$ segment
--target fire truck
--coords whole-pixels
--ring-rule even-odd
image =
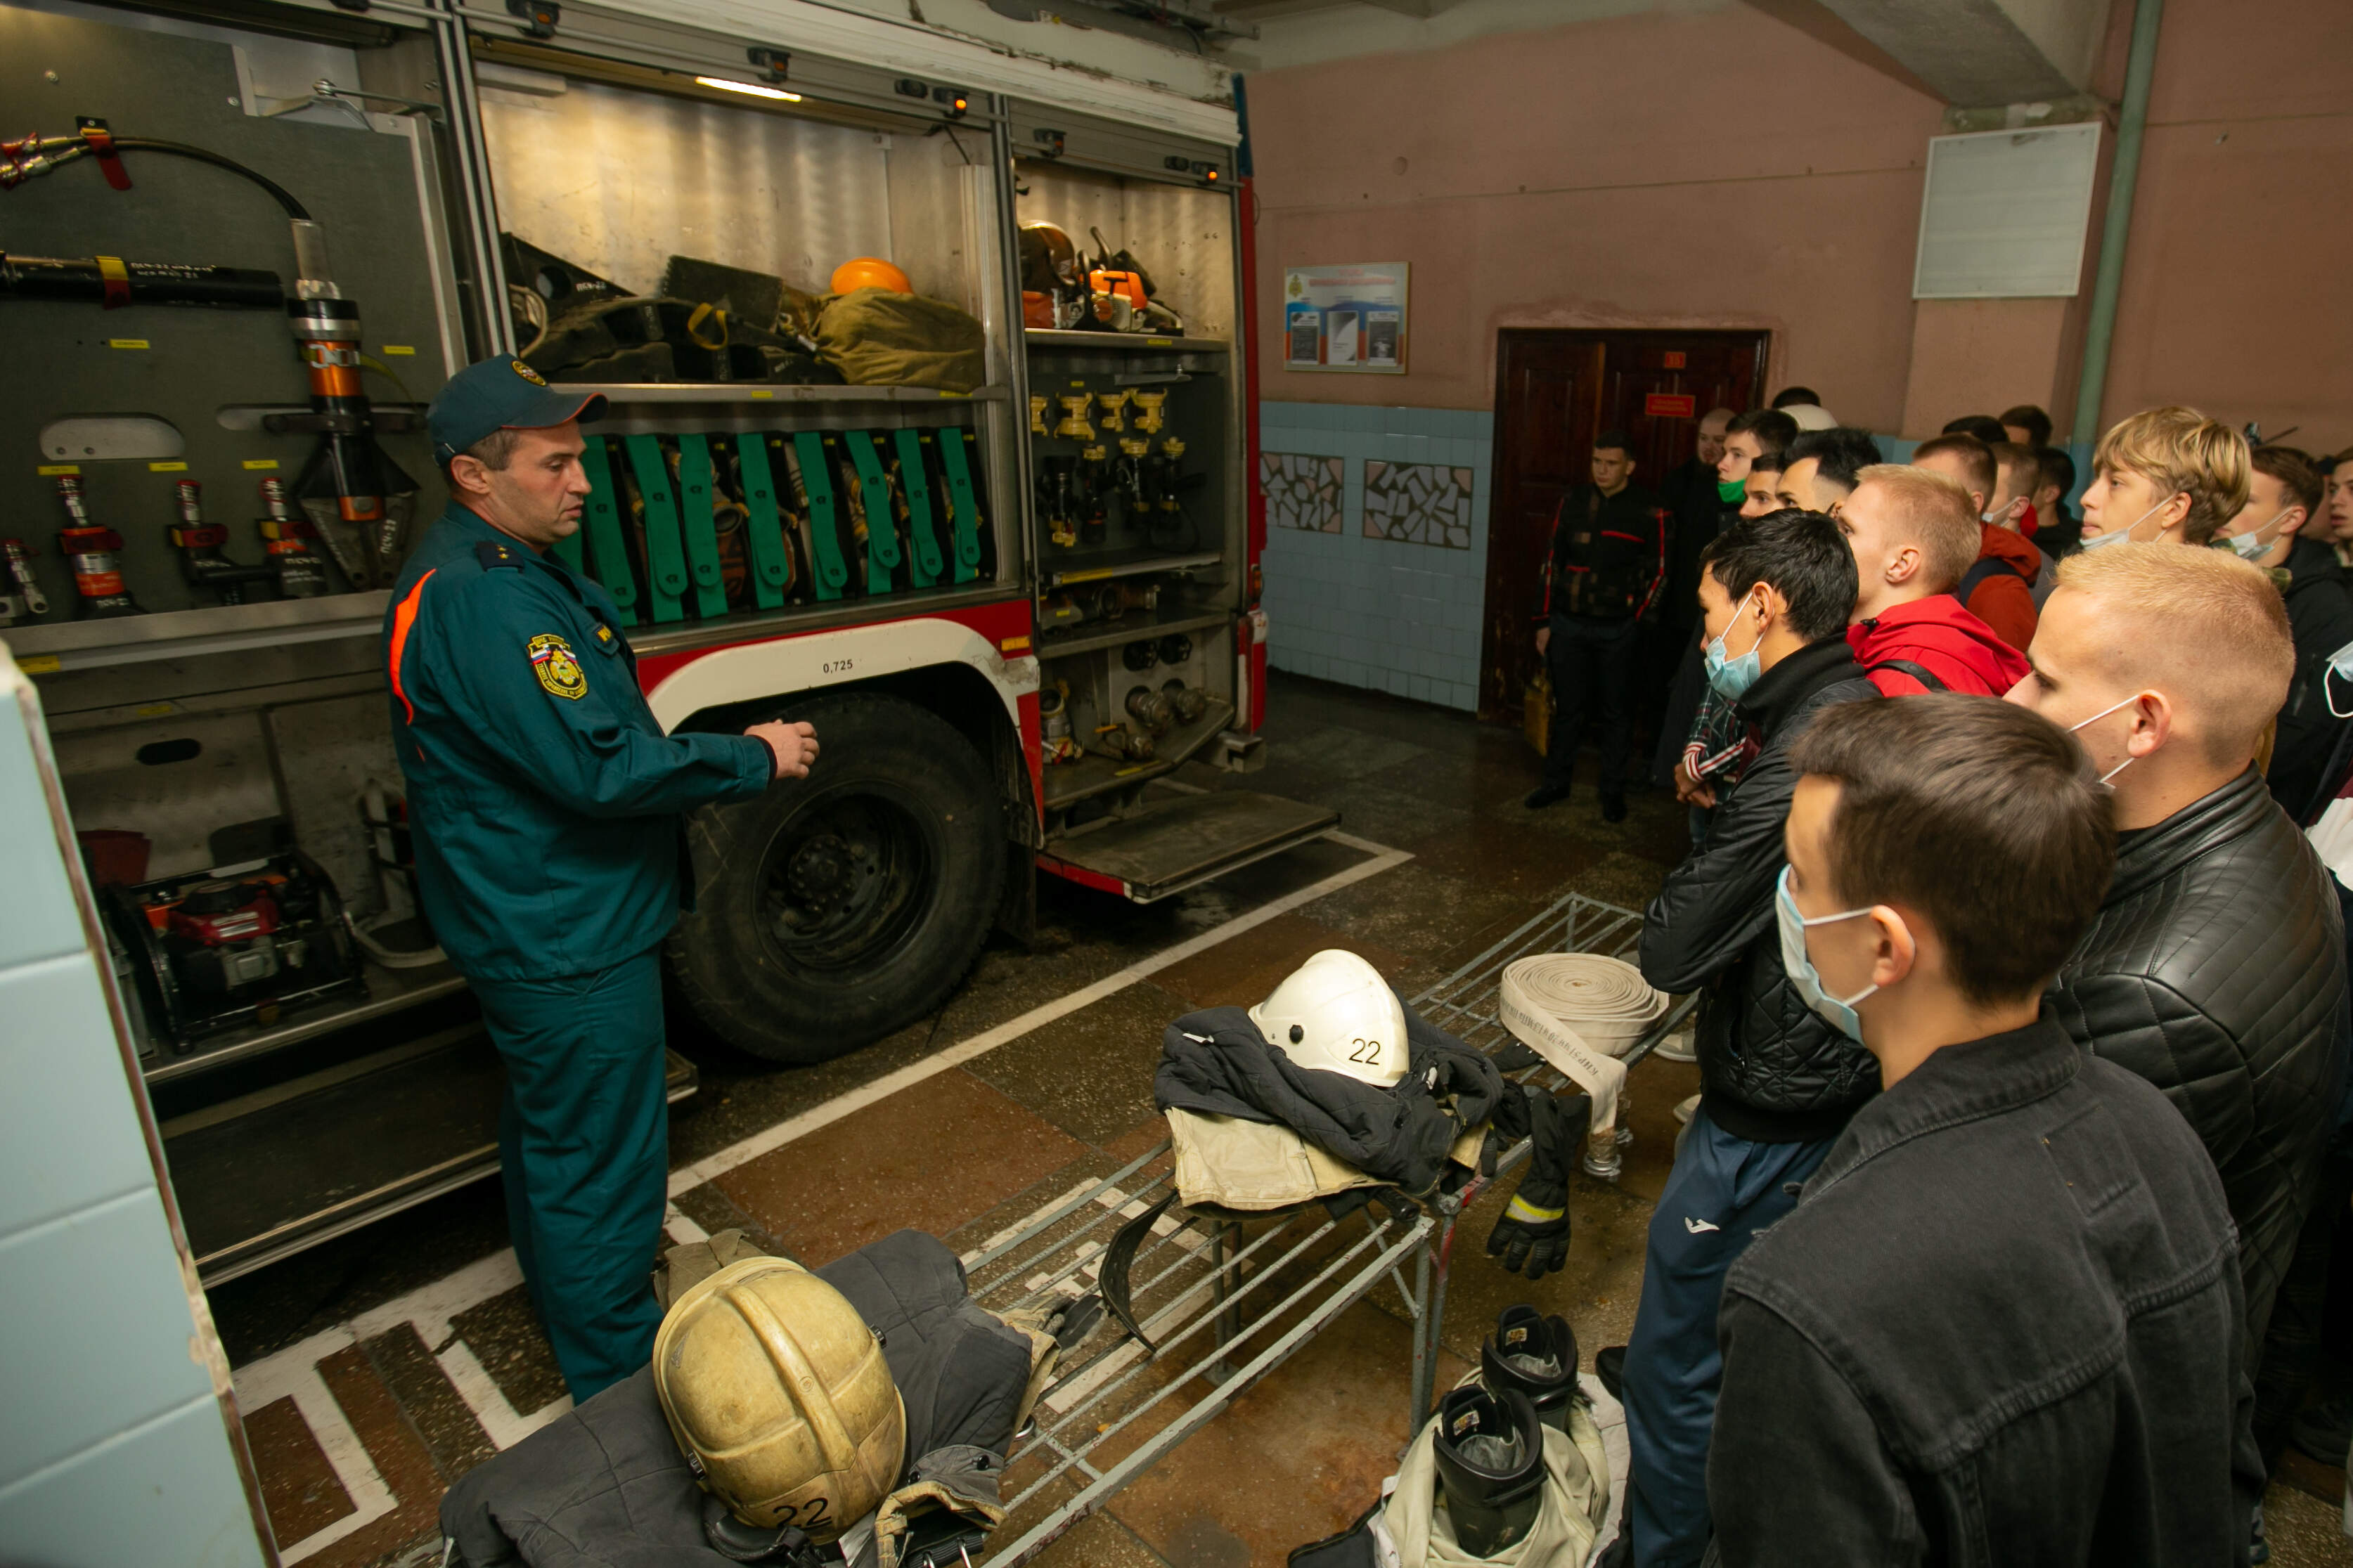
[[[1146,903],[1325,833],[1334,813],[1241,788],[1168,788],[1187,762],[1250,772],[1264,704],[1247,204],[1233,109],[797,1],[175,0],[151,7],[0,9],[1,121],[35,129],[0,150],[0,299],[17,369],[0,389],[16,456],[0,474],[0,640],[37,685],[203,1279],[226,1279],[493,1172],[499,1068],[470,998],[417,911],[379,631],[401,556],[446,500],[422,428],[433,392],[472,359],[508,354],[607,401],[583,460],[595,491],[564,556],[623,605],[649,704],[672,731],[810,720],[824,749],[809,781],[687,819],[695,900],[666,949],[674,994],[719,1037],[779,1065],[821,1062],[938,1011],[994,931],[1029,934],[1041,873]],[[875,372],[828,279],[861,258],[899,270],[889,305],[952,332]],[[692,1092],[693,1068],[672,1055],[672,1096]]]

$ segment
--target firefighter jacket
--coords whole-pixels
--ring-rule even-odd
[[[441,1500],[439,1524],[464,1568],[722,1568],[733,1560],[712,1546],[708,1531],[725,1524],[723,1510],[702,1492],[670,1429],[649,1366],[461,1477]],[[845,1296],[879,1337],[906,1412],[907,1463],[896,1498],[902,1507],[948,1494],[976,1517],[1002,1519],[997,1492],[1005,1453],[1025,1412],[1033,1357],[1029,1336],[989,1314],[966,1296],[960,1260],[935,1237],[911,1230],[897,1233],[813,1271]]]
[[[1416,1196],[1434,1188],[1461,1134],[1489,1121],[1507,1087],[1491,1059],[1423,1020],[1406,1005],[1409,1068],[1395,1086],[1382,1089],[1329,1070],[1295,1066],[1279,1047],[1270,1045],[1243,1008],[1214,1007],[1186,1015],[1167,1026],[1154,1087],[1155,1106],[1288,1128],[1345,1164]]]
[[[1660,603],[1667,573],[1671,524],[1654,492],[1628,485],[1607,498],[1590,483],[1569,491],[1556,510],[1545,573],[1545,595],[1537,623],[1558,612],[1599,620],[1623,621],[1646,614]]]
[[[439,942],[461,973],[490,979],[549,978],[590,973],[641,953],[669,934],[682,900],[682,813],[700,805],[756,797],[773,780],[773,753],[760,739],[728,733],[665,735],[641,693],[617,609],[603,587],[517,542],[454,501],[414,552],[393,592],[384,627],[394,742],[407,782],[421,902]]]

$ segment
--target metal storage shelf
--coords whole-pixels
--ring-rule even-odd
[[[1232,612],[1220,608],[1201,609],[1180,605],[1164,606],[1145,616],[1130,616],[1061,632],[1039,633],[1035,651],[1041,659],[1075,655],[1176,633],[1205,629],[1224,625],[1232,619]]]
[[[1142,353],[1230,352],[1231,344],[1225,340],[1196,337],[1166,337],[1124,332],[1034,329],[1026,329],[1023,336],[1029,346],[1100,350],[1121,350]]]
[[[604,395],[610,404],[647,404],[948,403],[1009,400],[1012,389],[1003,384],[982,385],[964,395],[921,387],[811,384],[684,383],[629,384],[558,383],[556,390]]]
[[[199,1041],[186,1055],[164,1056],[142,1073],[150,1085],[184,1079],[281,1049],[345,1027],[399,1012],[462,991],[467,982],[446,963],[412,969],[389,969],[364,960],[364,997],[330,1003],[299,1012],[279,1023],[230,1031]]]
[[[207,607],[121,617],[15,626],[0,633],[20,667],[33,676],[97,667],[140,663],[377,634],[390,595],[385,590],[241,605]]]
[[[1181,571],[1219,564],[1223,557],[1216,551],[1199,551],[1172,554],[1145,546],[1105,551],[1047,564],[1041,568],[1041,584],[1050,588],[1159,571]]]
[[[1090,752],[1077,762],[1054,765],[1045,772],[1045,806],[1056,810],[1101,794],[1140,784],[1171,771],[1232,722],[1235,708],[1222,700],[1212,698],[1202,716],[1192,723],[1176,725],[1159,740],[1156,757],[1147,762],[1121,761]]]

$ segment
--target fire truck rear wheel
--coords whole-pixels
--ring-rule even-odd
[[[816,698],[781,715],[815,723],[822,752],[808,781],[775,787],[757,800],[698,812],[689,822],[698,877],[696,909],[683,916],[668,947],[673,976],[696,1014],[721,1037],[748,1052],[783,1064],[813,1064],[849,1052],[938,1009],[969,969],[990,929],[1006,870],[1007,850],[992,775],[971,743],[943,718],[913,703],[878,694]]]

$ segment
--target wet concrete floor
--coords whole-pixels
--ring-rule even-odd
[[[1516,730],[1375,694],[1279,675],[1271,685],[1267,767],[1241,778],[1187,768],[1192,785],[1248,788],[1337,806],[1349,838],[1412,857],[1329,891],[1323,885],[1382,858],[1360,843],[1322,840],[1147,909],[1045,878],[1034,950],[996,940],[940,1015],[821,1068],[782,1071],[740,1054],[676,1016],[670,1042],[701,1068],[701,1092],[672,1113],[673,1169],[706,1163],[713,1173],[676,1196],[687,1228],[741,1227],[765,1248],[818,1265],[906,1226],[929,1230],[965,1252],[1061,1194],[1144,1154],[1165,1135],[1149,1091],[1162,1026],[1197,1006],[1254,1002],[1311,952],[1340,945],[1364,953],[1409,996],[1432,986],[1569,891],[1640,910],[1685,846],[1683,811],[1661,794],[1635,794],[1624,824],[1601,821],[1587,757],[1573,798],[1539,813],[1522,807],[1538,762]],[[214,1290],[212,1306],[232,1357],[278,1539],[307,1563],[418,1565],[438,1559],[433,1511],[447,1483],[562,1409],[563,1384],[510,1265],[497,1184],[471,1186]],[[1293,1547],[1338,1530],[1370,1505],[1406,1439],[1411,1331],[1406,1300],[1385,1285],[1045,1552],[1052,1568],[1274,1568]],[[1513,1184],[1507,1179],[1464,1215],[1450,1280],[1439,1387],[1459,1377],[1499,1309],[1523,1300],[1570,1319],[1584,1355],[1625,1340],[1639,1293],[1645,1227],[1672,1160],[1675,1102],[1697,1089],[1696,1068],[1653,1058],[1635,1068],[1629,1088],[1633,1142],[1618,1184],[1575,1178],[1570,1266],[1535,1285],[1501,1271],[1480,1248]],[[992,1048],[942,1068],[943,1052],[1250,915],[1254,922]],[[2275,1563],[2347,1563],[2333,1508],[2283,1485],[2270,1505]],[[746,1158],[744,1140],[797,1134]],[[2337,1473],[2304,1477],[2316,1492]]]

